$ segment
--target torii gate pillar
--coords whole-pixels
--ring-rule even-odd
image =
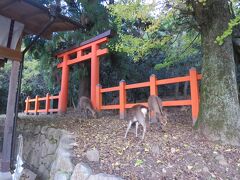
[[[67,108],[68,94],[68,88],[69,84],[68,86],[69,76],[69,66],[67,64],[69,58],[67,57],[69,56],[65,56],[63,57],[62,68],[62,73],[61,86],[61,90],[59,96],[59,108],[60,112],[66,112]]]
[[[64,113],[67,111],[68,93],[69,70],[69,66],[87,60],[91,59],[91,101],[93,105],[93,106],[96,110],[96,87],[98,83],[99,85],[99,75],[100,77],[99,68],[100,68],[99,61],[99,57],[104,55],[108,53],[108,49],[107,48],[101,49],[100,46],[102,44],[108,42],[108,38],[105,36],[109,36],[111,32],[109,31],[106,32],[95,37],[89,40],[82,43],[81,43],[79,47],[75,47],[71,49],[58,54],[57,57],[63,59],[63,63],[62,61],[57,67],[62,68],[62,72],[61,89],[59,96],[59,111],[60,113]],[[72,59],[71,60],[71,56],[76,57]]]
[[[92,51],[91,66],[91,100],[94,107],[96,110],[96,88],[97,84],[100,84],[99,79],[100,72],[99,71],[99,57],[97,55],[98,45],[94,44],[92,47]]]

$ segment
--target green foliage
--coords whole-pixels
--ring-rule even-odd
[[[171,66],[187,59],[195,56],[199,56],[201,52],[201,40],[200,35],[196,32],[194,31],[186,33],[186,32],[180,34],[177,38],[175,42],[171,44],[168,48],[164,50],[166,56],[164,62],[158,64],[154,67],[158,70],[162,69],[162,68]],[[195,64],[192,66],[200,66],[200,64]]]
[[[161,22],[161,16],[156,13],[156,7],[157,7],[155,3],[148,4],[144,4],[138,0],[132,1],[120,1],[116,4],[110,6],[109,10],[113,20],[113,26],[115,26],[117,30],[118,38],[115,44],[111,46],[112,50],[123,53],[125,53],[135,61],[138,61],[145,56],[151,53],[152,49],[159,49],[168,42],[170,38],[171,38],[169,34],[165,33],[161,33],[159,30]]]
[[[219,43],[217,44],[222,45],[224,42],[225,38],[226,38],[231,35],[232,35],[233,29],[235,27],[240,24],[240,16],[238,16],[234,19],[230,20],[229,24],[228,22],[228,26],[227,31],[226,29],[222,35],[217,37],[216,39],[216,43]]]
[[[32,59],[32,57],[28,55],[27,55],[25,59],[25,64],[23,73],[22,88],[22,95],[26,96],[45,95],[48,91],[48,87],[46,83],[47,81],[45,80],[46,78],[42,72],[40,68],[39,60],[38,62],[36,59]]]
[[[184,26],[180,26],[177,24],[188,24],[188,22],[193,20],[190,18],[181,19],[175,18],[181,15],[180,11],[162,7],[160,13],[156,2],[151,3],[153,4],[145,4],[138,0],[132,1],[121,1],[116,4],[109,7],[110,13],[113,19],[113,23],[117,30],[118,37],[115,43],[110,48],[114,51],[127,54],[132,59],[136,62],[137,61],[142,60],[151,55],[155,50],[162,51],[165,55],[165,60],[155,66],[158,71],[162,68],[168,67],[186,59],[191,56],[199,55],[201,50],[200,45],[200,36],[191,28]],[[180,2],[173,1],[174,7],[178,2],[180,5]]]
[[[9,62],[7,63],[6,63],[4,68],[0,68],[0,114],[3,113],[5,113],[7,104],[8,91],[9,83],[9,79],[10,75],[11,67],[12,66],[10,62]]]

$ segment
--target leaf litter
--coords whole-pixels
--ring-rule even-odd
[[[191,111],[181,111],[180,108],[168,108],[169,118],[165,133],[161,131],[156,124],[152,124],[146,133],[145,139],[141,142],[142,128],[137,135],[140,137],[135,137],[135,131],[133,127],[125,140],[124,137],[128,122],[119,119],[117,115],[107,113],[102,115],[100,119],[82,119],[80,114],[70,112],[65,115],[55,115],[47,116],[43,115],[37,116],[20,116],[19,123],[28,121],[39,125],[51,125],[52,127],[65,129],[73,133],[76,137],[77,144],[74,148],[75,155],[73,157],[73,162],[76,164],[80,162],[88,163],[95,173],[101,173],[103,172],[120,176],[125,179],[153,179],[151,180],[165,179],[240,179],[240,148],[228,145],[223,145],[208,141],[192,128],[191,115]],[[85,156],[86,151],[95,148],[100,152],[100,162],[89,162]],[[221,163],[216,157],[220,157],[225,163]]]

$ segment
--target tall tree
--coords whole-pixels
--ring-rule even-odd
[[[201,129],[204,135],[213,140],[219,140],[226,143],[236,144],[240,144],[240,112],[237,88],[235,66],[233,49],[232,36],[226,37],[223,44],[219,45],[216,41],[217,37],[222,34],[228,27],[228,25],[232,16],[230,10],[231,8],[228,0],[206,0],[203,2],[191,1],[193,9],[193,15],[200,28],[202,38],[203,56],[202,72],[203,76],[201,84],[201,98],[200,115],[198,120]]]

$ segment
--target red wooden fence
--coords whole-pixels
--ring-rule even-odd
[[[198,82],[201,78],[201,74],[197,74],[197,72],[195,68],[191,68],[189,71],[189,75],[188,76],[165,79],[157,80],[156,76],[154,75],[151,76],[149,82],[144,82],[135,84],[131,84],[127,85],[126,84],[124,80],[120,81],[120,82],[119,86],[108,88],[102,88],[101,85],[97,85],[96,92],[96,101],[97,99],[96,106],[98,111],[105,110],[115,109],[119,109],[120,111],[120,118],[122,119],[125,117],[127,108],[130,108],[136,104],[127,104],[126,90],[131,89],[147,87],[150,87],[150,95],[158,95],[158,86],[161,85],[171,84],[190,81],[190,92],[191,97],[190,99],[182,100],[165,101],[163,102],[163,106],[191,106],[192,108],[192,119],[194,124],[197,119],[199,110],[199,95]],[[119,91],[119,104],[117,105],[102,105],[102,97],[103,93],[113,92],[115,91]],[[136,103],[138,104],[142,104],[146,106],[147,106],[147,103]]]
[[[27,99],[25,101],[25,110],[24,112],[28,114],[29,113],[37,114],[41,113],[45,113],[47,114],[51,112],[56,112],[60,111],[57,109],[59,108],[51,109],[50,105],[50,101],[55,99],[59,100],[59,96],[51,96],[47,93],[46,97],[41,97],[41,98],[38,96],[37,95],[34,99],[30,99],[28,96]],[[41,101],[45,101],[45,107],[44,109],[40,109],[40,103]],[[29,108],[31,107],[31,103],[34,103],[34,109]]]
[[[198,82],[201,78],[201,74],[198,74],[195,68],[190,68],[188,76],[163,79],[157,80],[155,75],[150,76],[149,82],[145,82],[133,84],[126,84],[125,80],[120,81],[119,86],[108,88],[102,88],[101,85],[97,85],[96,90],[96,107],[98,111],[105,110],[116,109],[120,109],[120,118],[123,119],[126,114],[126,109],[130,108],[136,104],[132,104],[127,103],[127,99],[126,90],[146,87],[150,87],[150,95],[158,95],[158,86],[161,85],[171,84],[190,81],[190,92],[191,98],[189,99],[181,100],[163,101],[163,106],[192,106],[192,119],[194,124],[197,119],[199,111],[199,101],[200,103],[199,95]],[[36,114],[40,113],[59,112],[59,107],[55,109],[50,109],[50,100],[57,99],[59,100],[59,96],[51,96],[47,93],[46,97],[41,98],[37,96],[33,99],[28,98],[25,100],[26,104],[25,113],[32,113]],[[103,93],[113,92],[115,91],[119,91],[119,105],[102,105],[102,97]],[[45,109],[40,109],[39,107],[40,101],[45,101]],[[34,103],[34,109],[30,109],[30,103]],[[147,106],[147,102],[145,103],[136,103],[141,104]]]

